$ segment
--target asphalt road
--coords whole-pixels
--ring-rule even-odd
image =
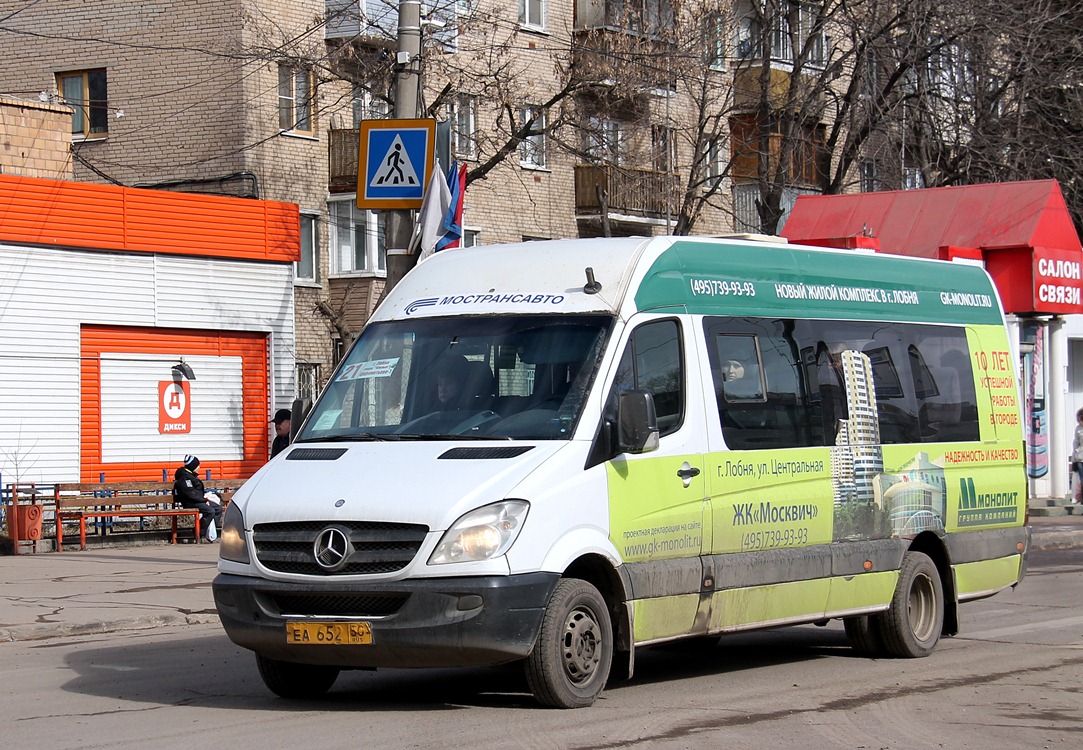
[[[1083,725],[1079,687],[1083,682],[1083,597],[1079,596],[1083,551],[1034,552],[1029,575],[1020,588],[962,608],[963,634],[942,642],[931,658],[915,660],[865,659],[852,654],[839,623],[729,637],[710,651],[659,647],[641,651],[634,680],[611,686],[591,709],[560,711],[536,707],[518,670],[389,671],[345,673],[323,701],[289,702],[273,697],[260,682],[252,656],[234,647],[214,623],[0,644],[0,735],[10,748],[311,748],[755,748],[1078,748]]]

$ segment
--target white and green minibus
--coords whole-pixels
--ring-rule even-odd
[[[960,604],[1015,586],[1024,576],[1028,541],[1023,445],[1014,357],[995,288],[982,268],[938,261],[738,239],[658,237],[555,241],[458,249],[426,258],[389,294],[331,377],[290,446],[246,482],[226,511],[214,601],[232,641],[254,652],[266,686],[281,696],[310,696],[328,690],[342,669],[523,664],[529,686],[540,703],[558,707],[590,706],[610,678],[631,677],[637,648],[679,640],[841,618],[853,647],[866,654],[921,658],[960,627]]]

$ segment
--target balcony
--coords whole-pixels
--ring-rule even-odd
[[[602,83],[619,82],[636,90],[653,89],[674,89],[676,85],[676,72],[665,62],[677,53],[676,45],[670,40],[642,35],[608,27],[575,30],[573,34],[572,59],[572,74],[577,80]]]
[[[359,165],[359,129],[330,129],[329,159],[329,173],[328,188],[330,193],[352,193],[357,191],[357,185]]]
[[[602,211],[599,187],[606,195],[608,212],[654,218],[661,218],[667,213],[667,203],[672,206],[677,187],[677,175],[652,170],[631,168],[607,164],[582,164],[575,167],[575,187],[576,213],[582,215],[600,215]]]

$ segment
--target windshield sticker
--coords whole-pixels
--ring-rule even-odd
[[[415,300],[408,304],[405,309],[407,316],[422,308],[437,306],[508,305],[560,305],[565,299],[564,295],[523,293],[506,294],[492,293],[457,295],[440,298],[426,298]]]
[[[390,377],[400,358],[396,357],[376,360],[371,360],[346,366],[339,374],[336,380],[341,381],[376,378],[383,378]]]
[[[334,428],[338,424],[339,418],[342,413],[342,409],[331,409],[322,413],[313,427],[314,430],[326,430]]]

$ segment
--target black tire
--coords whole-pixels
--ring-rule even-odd
[[[933,651],[939,640],[943,626],[944,616],[944,598],[942,582],[937,568],[931,559],[923,553],[912,551],[905,554],[890,608],[880,616],[880,633],[887,651],[892,655],[905,658],[918,658],[927,656]]]
[[[881,657],[887,655],[887,651],[880,633],[879,614],[846,618],[843,621],[846,634],[851,647],[860,655],[868,657]]]
[[[302,664],[275,660],[256,654],[257,665],[260,675],[268,689],[280,697],[290,699],[304,699],[317,698],[323,695],[332,687],[340,672],[339,668],[330,666]]]
[[[611,619],[605,600],[593,585],[580,579],[563,579],[557,585],[544,614],[537,642],[525,662],[525,672],[528,684],[535,698],[543,705],[559,708],[578,708],[590,706],[605,687],[612,663],[614,646]]]

